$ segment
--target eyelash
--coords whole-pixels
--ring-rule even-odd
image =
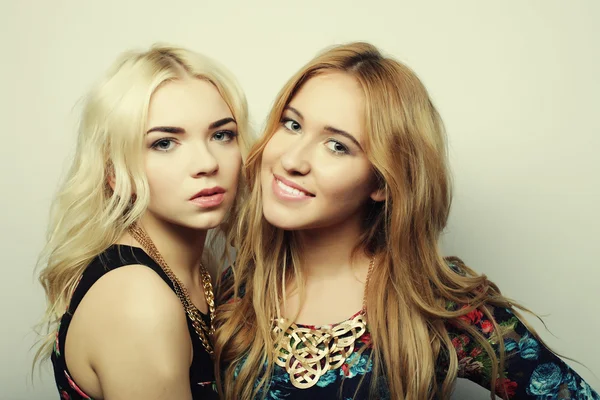
[[[232,141],[235,140],[238,135],[238,133],[230,130],[221,130],[223,131],[218,131],[212,134],[211,140],[215,135],[220,134],[224,134],[229,135],[229,139],[227,140],[219,140],[227,143]]]
[[[171,148],[167,149],[162,149],[158,148],[159,144],[163,142],[176,143],[176,141],[172,138],[166,137],[156,140],[151,146],[151,148],[162,152],[167,152],[171,150]]]
[[[332,142],[342,147],[344,149],[340,151],[335,150],[326,146],[327,150],[331,152],[331,153],[335,155],[339,155],[350,154],[348,147],[342,143],[332,138],[328,138],[326,144]],[[297,131],[291,129],[286,126],[287,123],[292,122],[296,124],[301,127],[303,126],[294,119],[283,117],[280,122],[284,128],[288,131],[293,133],[297,133]]]
[[[281,122],[282,126],[288,131],[294,133],[298,133],[298,131],[292,130],[293,129],[287,127],[286,124],[290,122],[292,122],[300,126],[300,130],[302,126],[300,123],[293,119],[284,117],[285,118],[282,118],[280,122]]]
[[[159,139],[152,143],[151,148],[159,151],[166,152],[172,150],[172,148],[166,149],[162,149],[158,147],[162,143],[167,142],[177,144],[176,140],[170,137],[165,137],[160,139]],[[223,142],[228,143],[234,140],[238,135],[238,133],[228,130],[224,130],[222,131],[218,131],[214,133],[210,139],[214,139],[215,135],[220,134],[224,134],[230,137],[226,140],[216,140]]]
[[[342,143],[334,139],[330,138],[328,138],[326,143],[328,143],[332,142],[337,145],[341,146],[344,150],[335,150],[331,148],[326,145],[326,146],[328,150],[329,151],[335,155],[341,155],[350,154],[350,152],[347,146],[346,146]]]

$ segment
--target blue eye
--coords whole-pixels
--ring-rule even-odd
[[[300,132],[302,127],[301,126],[298,122],[292,119],[287,118],[282,120],[283,126],[288,130],[295,133]]]
[[[163,138],[153,143],[151,147],[156,150],[166,152],[171,150],[175,145],[176,144],[174,140],[169,138]]]
[[[222,131],[218,131],[213,134],[212,139],[216,141],[226,142],[230,142],[234,140],[237,136],[237,133],[232,131],[226,130]]]
[[[328,139],[328,140],[325,145],[328,149],[328,150],[337,155],[348,154],[349,154],[349,150],[348,149],[345,145],[340,142],[333,139]]]

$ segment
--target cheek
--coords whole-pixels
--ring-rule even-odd
[[[275,165],[277,161],[281,156],[283,152],[286,147],[285,135],[278,131],[269,139],[263,151],[262,156],[262,164],[263,168],[268,167]]]
[[[225,171],[229,174],[234,174],[237,178],[237,175],[241,169],[242,163],[242,159],[241,154],[238,148],[232,146],[231,148],[221,149],[216,156],[219,167],[220,170]]]
[[[151,191],[156,191],[162,188],[179,185],[181,180],[181,172],[182,168],[181,161],[181,157],[177,158],[170,154],[151,154],[146,157],[145,166],[145,170],[147,178]]]
[[[166,188],[173,185],[174,181],[175,181],[174,177],[170,176],[167,169],[151,168],[147,168],[146,171],[148,184],[151,192],[160,194]]]
[[[371,174],[359,166],[354,165],[341,168],[328,168],[324,173],[322,181],[322,190],[327,192],[332,203],[360,204],[370,196],[371,180]],[[348,171],[353,171],[353,173],[348,173]]]
[[[228,179],[233,186],[237,186],[238,182],[239,182],[242,166],[242,161],[241,156],[239,156],[234,159],[236,161],[229,163],[228,173],[231,177]]]

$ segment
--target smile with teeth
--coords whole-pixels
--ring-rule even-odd
[[[281,181],[275,178],[276,183],[278,186],[280,188],[285,192],[291,195],[301,197],[309,196],[311,195],[307,193],[298,189],[291,187],[287,185]]]

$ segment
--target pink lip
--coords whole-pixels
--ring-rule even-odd
[[[275,179],[280,181],[286,185],[293,188],[297,189],[305,193],[307,196],[314,197],[314,194],[313,194],[301,186],[280,176],[276,174],[273,174],[273,175]]]
[[[206,196],[210,196],[216,194],[221,194],[226,192],[225,189],[221,188],[222,187],[215,186],[215,187],[204,189],[191,197],[190,200],[194,200],[196,198]]]
[[[189,199],[191,202],[203,208],[215,207],[219,205],[223,202],[225,193],[225,189],[218,187],[208,188],[203,190],[197,193]]]
[[[292,185],[291,182],[282,179],[276,175],[274,175],[274,179],[272,181],[272,189],[275,196],[281,200],[288,201],[305,201],[310,199],[314,197],[314,195],[307,194],[304,189],[303,189],[297,185]],[[278,180],[288,186],[292,187],[301,191],[301,193],[297,195],[288,192],[279,186],[277,182]]]

